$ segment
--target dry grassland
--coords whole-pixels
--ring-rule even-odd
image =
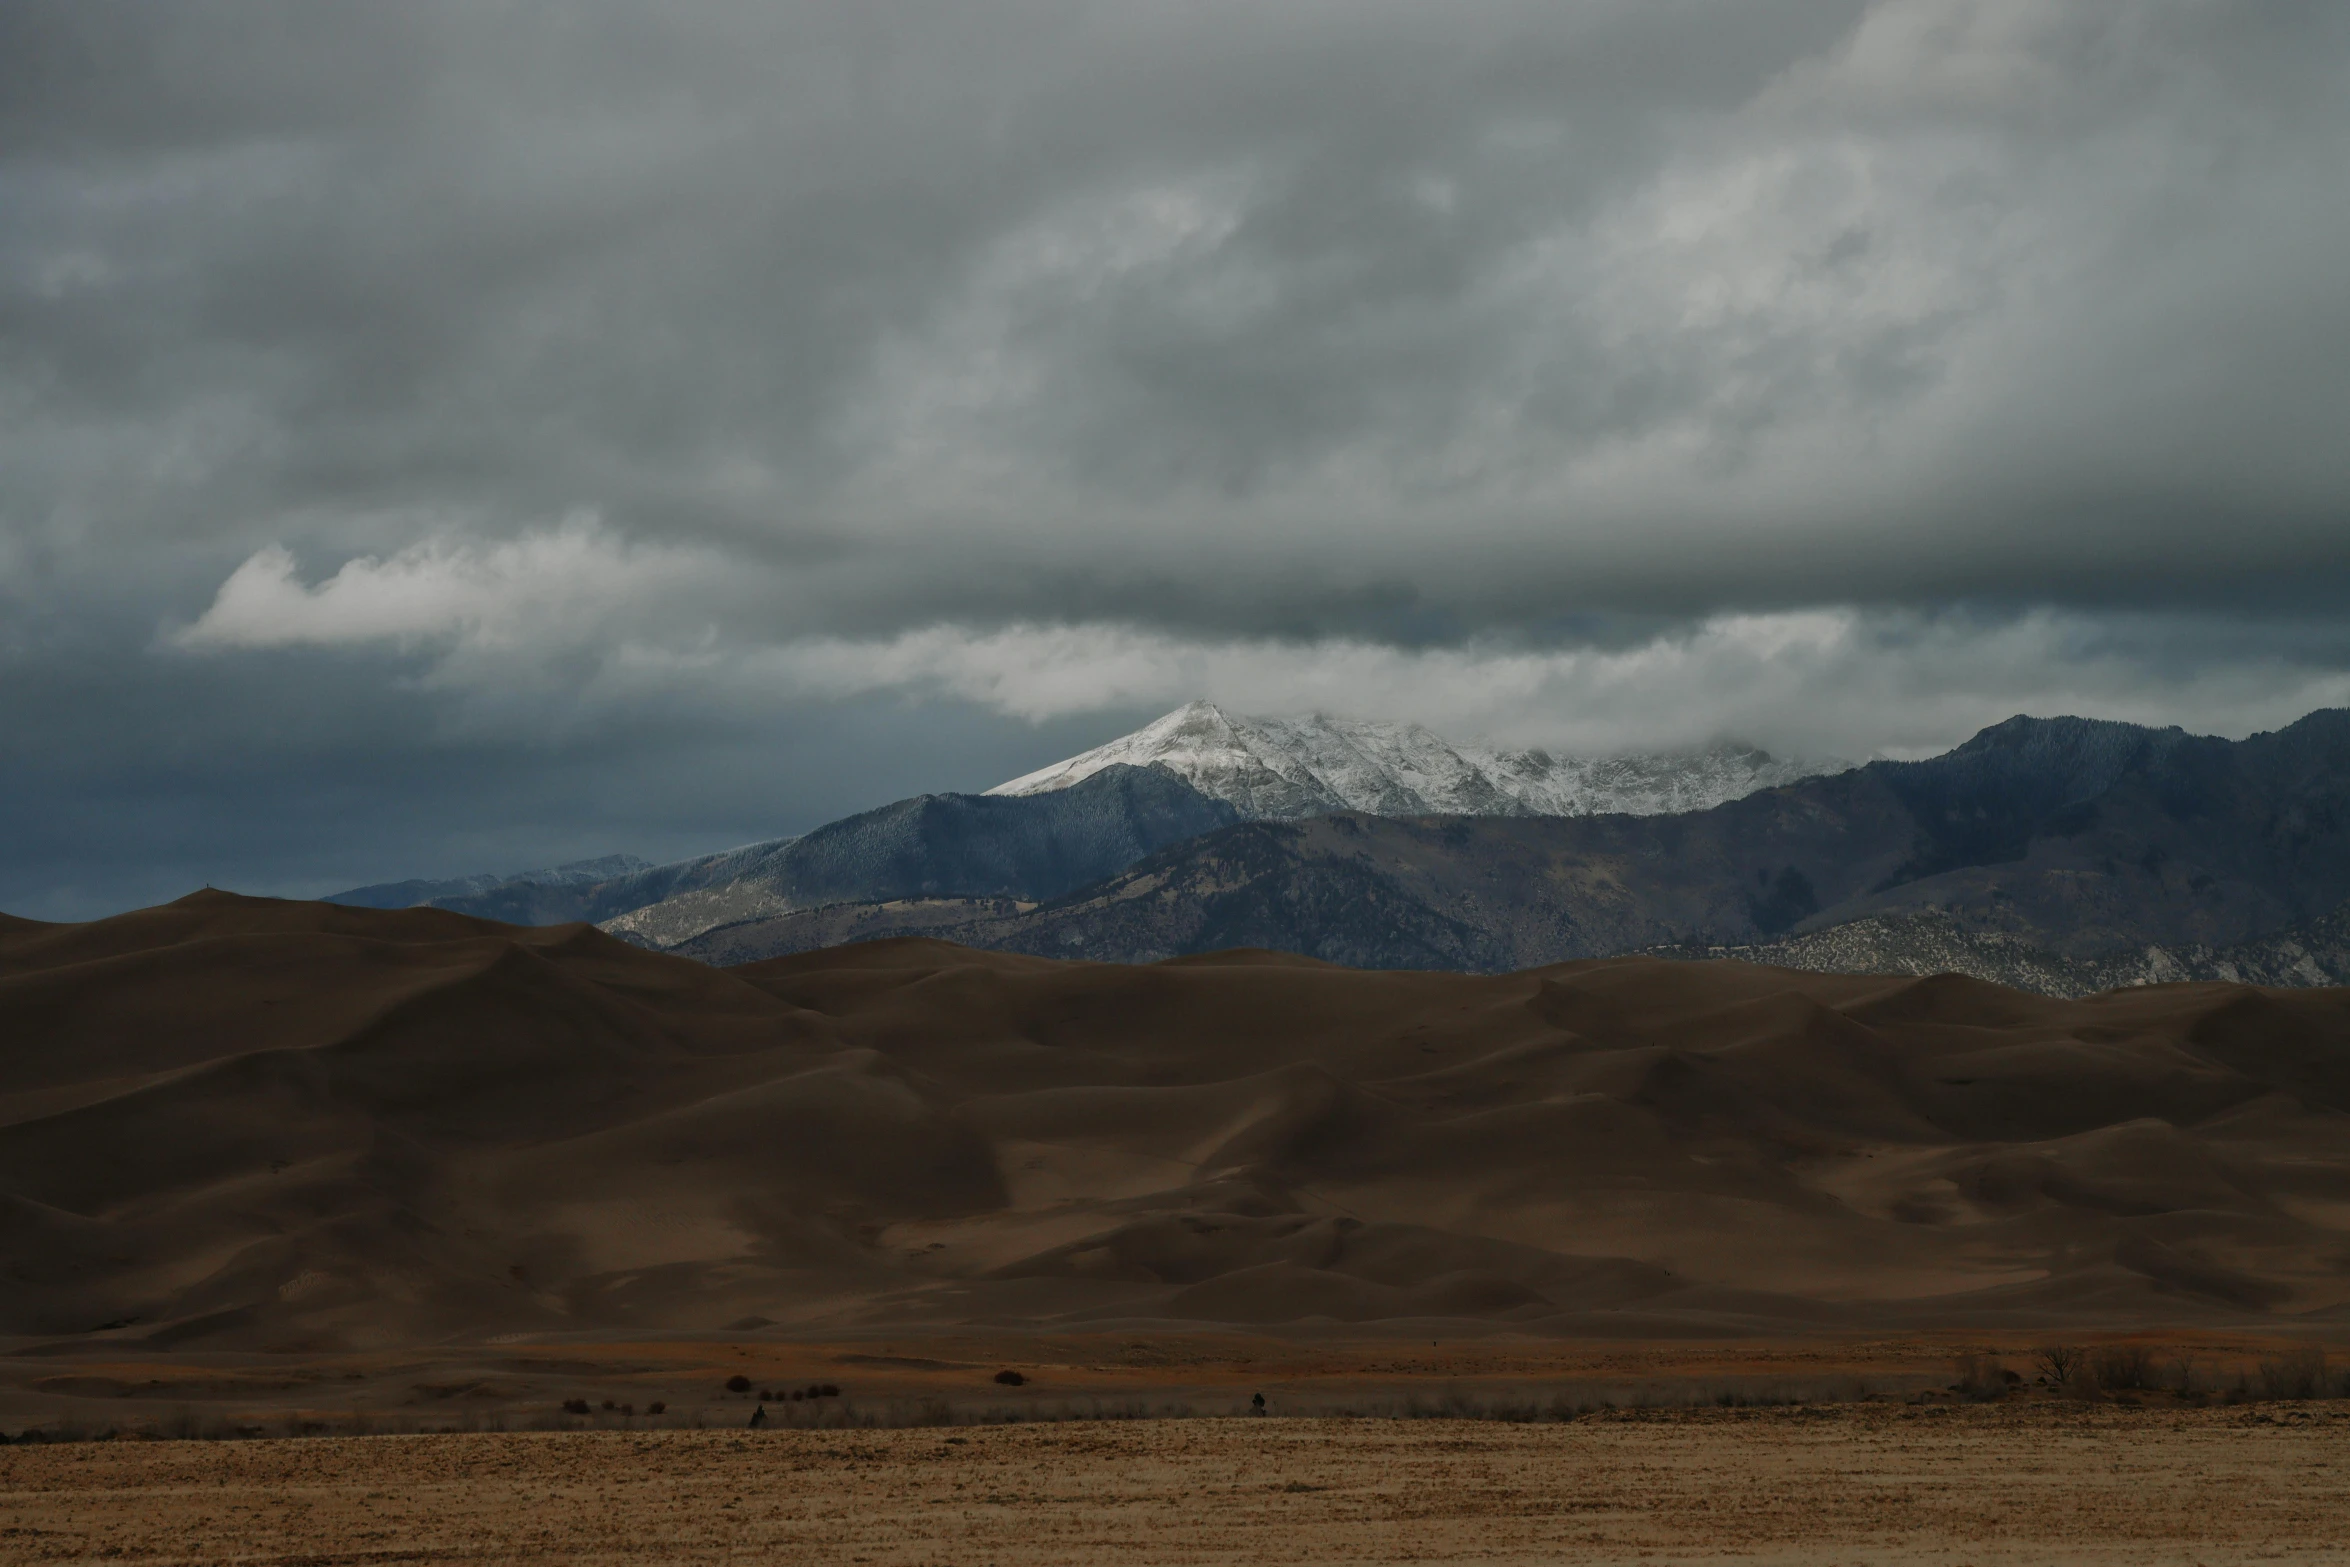
[[[475,1561],[1001,1563],[1544,1562],[2201,1563],[2350,1561],[2350,1407],[2332,1404],[2164,1410],[2056,1404],[1623,1412],[1546,1425],[1443,1421],[1232,1419],[856,1431],[693,1431],[438,1435],[227,1443],[128,1441],[0,1448],[0,1563],[85,1561],[335,1563]]]

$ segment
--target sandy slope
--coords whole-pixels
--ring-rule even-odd
[[[897,941],[718,971],[574,928],[515,929],[430,910],[384,912],[206,894],[89,926],[0,925],[0,1331],[63,1342],[326,1350],[586,1328],[711,1330],[757,1317],[807,1331],[880,1322],[1052,1324],[1481,1321],[1541,1333],[1604,1334],[2037,1322],[2331,1322],[2350,1292],[2350,994],[2191,985],[2056,1002],[1957,979],[1889,980],[1635,958],[1497,976],[1357,972],[1249,952],[1142,967],[1072,964]]]

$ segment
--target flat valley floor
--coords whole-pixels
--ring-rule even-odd
[[[1989,1405],[1615,1411],[1539,1424],[1447,1420],[1198,1418],[883,1430],[690,1430],[440,1434],[241,1441],[113,1441],[0,1448],[0,1563],[759,1562],[1021,1564],[1362,1562],[2189,1563],[2350,1562],[2350,1406],[2325,1402],[2165,1409],[2038,1400]]]

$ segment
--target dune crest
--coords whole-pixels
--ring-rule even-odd
[[[205,893],[86,926],[0,923],[0,1332],[255,1347],[358,1347],[582,1327],[711,1330],[754,1316],[780,1324],[1477,1321],[1557,1334],[2329,1318],[2350,1302],[2350,992],[2185,984],[2058,1001],[1964,979],[1821,975],[1726,963],[1611,958],[1499,976],[1355,971],[1245,950],[1143,966],[1077,963],[895,939],[718,971],[577,927],[514,928],[435,909],[383,911]]]

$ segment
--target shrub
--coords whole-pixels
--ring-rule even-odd
[[[996,1373],[993,1380],[998,1384],[1008,1386],[1023,1386],[1028,1379],[1020,1372],[1009,1368]]]
[[[647,1405],[647,1415],[657,1416],[666,1413],[666,1405],[664,1401],[655,1400]]]
[[[813,1390],[814,1394],[821,1397],[840,1397],[840,1389],[836,1384],[824,1384]]]
[[[747,1376],[738,1374],[728,1378],[724,1385],[727,1391],[739,1394],[748,1392],[751,1388],[751,1383]]]
[[[2323,1396],[2330,1388],[2323,1351],[2306,1347],[2275,1358],[2263,1359],[2258,1366],[2258,1381],[2261,1397],[2272,1400],[2305,1400]]]
[[[589,1403],[583,1398],[573,1398],[564,1401],[561,1407],[565,1412],[576,1415],[586,1416],[592,1413]]]
[[[1980,1401],[1994,1400],[2004,1396],[2012,1382],[2019,1379],[1992,1358],[1976,1353],[1967,1353],[1957,1361],[1958,1381],[1952,1389],[1968,1398]]]
[[[2074,1382],[2085,1368],[2083,1352],[2076,1347],[2061,1345],[2053,1345],[2038,1349],[2035,1357],[2046,1382],[2055,1387],[2062,1387]]]
[[[2142,1345],[2116,1345],[2100,1351],[2093,1357],[2089,1369],[2096,1386],[2108,1390],[2151,1390],[2158,1385],[2152,1352]]]

